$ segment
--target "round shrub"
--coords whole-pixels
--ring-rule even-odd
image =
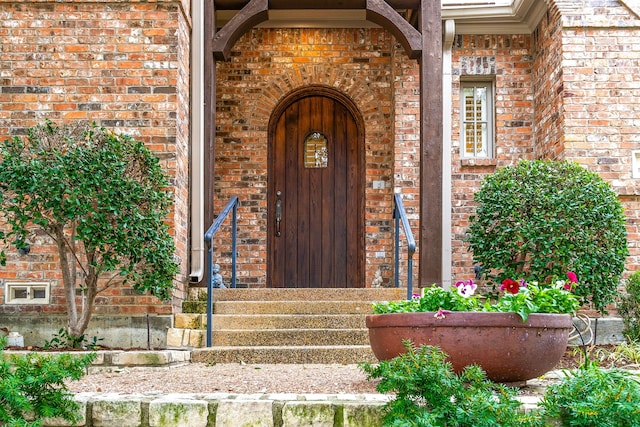
[[[568,271],[576,272],[580,285],[574,290],[584,303],[590,302],[598,311],[605,312],[605,306],[613,301],[628,252],[623,208],[612,188],[600,177],[577,164],[564,161],[520,161],[514,166],[503,168],[486,177],[474,198],[477,204],[476,213],[470,218],[467,239],[475,263],[481,266],[483,277],[495,285],[507,278],[534,280],[547,283],[557,279],[565,279]]]

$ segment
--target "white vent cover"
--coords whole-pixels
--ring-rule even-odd
[[[4,288],[4,300],[5,304],[50,304],[50,283],[48,282],[20,281],[6,281]]]

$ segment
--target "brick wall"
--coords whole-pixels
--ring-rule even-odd
[[[0,0],[0,36],[2,43],[0,54],[0,138],[24,134],[26,129],[48,118],[58,122],[80,119],[94,121],[117,132],[127,133],[143,141],[160,156],[171,177],[173,184],[175,207],[168,220],[177,243],[178,255],[182,261],[182,272],[177,281],[176,304],[183,295],[187,263],[188,210],[189,66],[190,26],[188,0],[174,1],[30,1]],[[31,310],[59,312],[63,309],[64,298],[54,248],[44,236],[34,237],[31,254],[25,256],[11,255],[8,266],[0,270],[0,278],[51,280],[54,285],[51,306],[17,307],[0,306],[0,311]],[[130,314],[147,313],[171,313],[171,306],[148,296],[139,296],[129,288],[108,290],[98,298],[96,312]]]
[[[529,35],[459,35],[454,39],[452,54],[452,110],[452,238],[452,272],[453,280],[466,279],[473,277],[472,255],[463,242],[469,222],[469,218],[475,209],[473,195],[479,188],[480,181],[487,175],[495,171],[495,167],[503,167],[514,163],[519,159],[532,159],[534,151],[533,131],[534,117],[531,38]],[[495,94],[495,119],[496,123],[494,159],[461,159],[460,110],[460,79],[483,79],[494,80]]]
[[[393,109],[391,113],[393,118],[394,146],[394,168],[388,171],[394,175],[388,178],[396,190],[402,194],[403,202],[415,240],[419,242],[420,206],[420,85],[419,68],[415,61],[409,60],[400,47],[397,45],[393,57]],[[399,268],[400,287],[405,284],[406,270],[406,252],[401,252],[401,262]],[[414,265],[414,286],[418,286],[417,282],[419,267],[419,243],[413,259]],[[403,251],[406,246],[406,238],[402,230],[400,240]],[[388,266],[392,268],[393,263]]]
[[[640,89],[638,82],[638,71],[640,67],[640,58],[637,53],[640,48],[640,18],[620,2],[614,1],[604,3],[593,0],[556,2],[560,17],[555,18],[554,28],[560,29],[555,37],[562,42],[562,49],[554,55],[561,56],[562,73],[551,77],[558,77],[559,82],[556,88],[562,107],[564,118],[561,129],[565,147],[564,156],[569,160],[575,161],[597,173],[610,183],[619,195],[625,209],[630,255],[627,262],[627,270],[632,271],[640,269],[640,250],[638,240],[640,233],[638,202],[640,195],[640,181],[632,177],[632,151],[640,149],[640,139],[637,128],[640,113],[637,106]]]
[[[365,121],[365,174],[366,284],[370,285],[378,269],[387,283],[391,280],[392,250],[392,198],[394,183],[393,170],[404,161],[404,153],[394,150],[393,144],[402,141],[407,156],[414,158],[410,163],[415,164],[416,149],[406,143],[415,127],[416,105],[409,99],[403,101],[394,93],[402,77],[394,77],[393,63],[412,62],[414,68],[401,71],[399,76],[415,74],[416,61],[399,58],[405,54],[396,49],[394,39],[384,30],[342,29],[338,30],[270,29],[255,29],[244,35],[233,48],[231,61],[217,64],[217,85],[216,194],[216,211],[220,210],[232,195],[239,194],[241,201],[239,212],[239,245],[243,246],[240,252],[239,282],[253,286],[265,286],[266,254],[267,129],[271,112],[280,100],[294,89],[312,84],[328,85],[345,93],[355,102]],[[373,180],[383,180],[386,184],[384,189],[372,189]],[[403,102],[405,114],[393,116],[393,109]],[[408,129],[393,141],[393,125],[398,129]],[[408,175],[403,180],[417,185],[416,175]],[[413,92],[416,82],[401,90]],[[221,240],[222,250],[229,245]],[[413,173],[418,171],[408,168]]]
[[[559,11],[552,5],[534,32],[533,39],[535,54],[535,60],[533,68],[534,100],[534,124],[536,145],[535,150],[536,158],[543,159],[564,159],[564,135],[563,130],[565,118],[565,108],[562,95],[563,84],[562,75],[562,55],[563,49],[562,40],[561,17]]]
[[[533,35],[458,35],[453,46],[452,206],[454,279],[472,275],[471,257],[462,240],[474,207],[472,197],[484,176],[521,158],[565,158],[577,161],[604,176],[618,192],[627,212],[631,255],[627,267],[636,271],[640,266],[638,182],[630,177],[631,150],[640,147],[633,125],[639,118],[636,110],[639,37],[638,18],[617,1],[554,1]],[[216,211],[220,210],[231,195],[240,195],[240,283],[265,287],[266,249],[267,129],[270,115],[279,100],[294,89],[311,84],[326,84],[344,92],[356,103],[365,120],[366,167],[365,210],[366,285],[380,271],[386,284],[392,280],[392,193],[400,188],[416,234],[419,216],[419,82],[417,61],[409,60],[390,34],[380,29],[254,29],[243,36],[233,48],[231,61],[218,63],[218,125],[216,143]],[[23,134],[26,129],[47,117],[58,121],[88,119],[143,140],[160,155],[171,176],[176,203],[168,221],[175,236],[183,269],[177,283],[176,306],[183,297],[187,271],[189,234],[189,27],[189,0],[33,1],[0,0],[0,138]],[[460,159],[460,78],[493,78],[496,92],[496,159],[475,161]],[[9,268],[0,269],[0,278],[59,280],[55,254],[45,238],[38,235],[28,257],[11,256]],[[109,291],[99,299],[99,313],[169,312],[172,307],[125,289]],[[43,309],[59,312],[63,299],[60,288],[54,290],[54,304]],[[373,180],[386,182],[385,189],[373,189]],[[219,241],[223,256],[230,251]]]
[[[472,199],[481,179],[497,167],[509,165],[521,158],[534,159],[564,159],[575,161],[596,172],[613,186],[625,208],[630,254],[626,267],[630,272],[640,268],[638,194],[640,190],[637,179],[631,179],[631,152],[640,148],[639,138],[632,124],[639,119],[637,109],[637,72],[640,61],[636,54],[640,46],[639,19],[619,2],[582,1],[554,1],[532,36],[457,36],[454,42],[453,57],[453,147],[452,166],[453,276],[471,276],[471,256],[463,242],[469,216],[474,210]],[[485,75],[495,75],[496,101],[496,160],[466,161],[459,158],[459,88],[460,77]]]

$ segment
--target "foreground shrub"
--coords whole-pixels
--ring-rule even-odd
[[[382,361],[375,365],[364,363],[360,366],[368,375],[368,379],[381,379],[376,388],[380,393],[395,393],[395,398],[386,405],[383,422],[385,427],[478,426],[533,426],[542,425],[536,416],[526,415],[519,410],[520,402],[515,399],[518,390],[487,380],[484,371],[477,366],[468,367],[459,376],[454,372],[450,363],[445,361],[447,355],[437,347],[425,346],[415,349],[410,342],[405,342],[406,353],[388,361]]]
[[[12,426],[37,427],[41,426],[44,418],[60,418],[68,421],[75,422],[79,420],[79,405],[73,400],[72,395],[65,386],[64,381],[68,379],[77,380],[85,374],[87,368],[95,358],[95,354],[77,355],[65,354],[53,355],[44,355],[36,353],[30,353],[25,356],[19,356],[13,355],[7,358],[3,350],[5,342],[0,342],[0,425]]]
[[[572,372],[567,372],[565,378],[558,384],[548,387],[541,405],[546,416],[560,421],[562,426],[589,427],[635,427],[640,426],[640,382],[637,376],[627,371],[619,369],[603,369],[592,363],[588,363],[584,366]]]
[[[460,374],[454,373],[443,352],[437,347],[423,346],[417,349],[408,341],[404,341],[406,353],[388,361],[380,361],[376,366],[366,362],[360,365],[370,380],[381,379],[375,388],[382,393],[391,393],[396,396],[384,406],[383,427],[466,427],[511,426],[530,427],[534,426],[601,427],[640,427],[640,378],[630,371],[619,369],[602,369],[594,362],[587,361],[578,369],[565,372],[565,377],[558,383],[548,387],[538,409],[525,413],[516,397],[518,390],[488,381],[483,370],[477,366],[469,366]]]

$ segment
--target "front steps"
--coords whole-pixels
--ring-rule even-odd
[[[373,301],[397,300],[405,297],[406,289],[387,288],[327,289],[322,288],[296,289],[215,289],[214,294],[214,309],[211,348],[204,348],[206,341],[206,314],[176,314],[174,327],[168,331],[167,346],[180,348],[193,347],[192,362],[221,363],[329,363],[352,364],[364,361],[376,361],[369,346],[368,333],[365,324],[365,316],[371,313],[371,305]]]

